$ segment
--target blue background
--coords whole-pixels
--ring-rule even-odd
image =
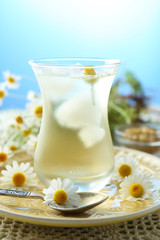
[[[117,75],[120,76],[127,70],[132,71],[142,83],[146,90],[153,95],[152,104],[160,104],[160,62],[159,58],[160,54],[160,0],[111,0],[83,0],[79,1],[73,0],[0,0],[0,81],[4,81],[1,73],[6,70],[10,70],[12,72],[23,76],[20,90],[13,91],[13,95],[20,94],[22,97],[16,99],[20,107],[24,104],[24,97],[29,89],[39,90],[33,73],[27,62],[31,59],[40,58],[67,57],[88,57],[117,58],[121,60],[122,64]],[[4,104],[8,104],[7,100]]]

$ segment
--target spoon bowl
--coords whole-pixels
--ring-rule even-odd
[[[109,196],[103,193],[99,192],[78,192],[76,193],[80,195],[79,205],[77,206],[68,207],[64,205],[53,205],[50,203],[47,205],[51,208],[60,212],[65,213],[79,213],[84,212],[95,207],[100,204],[107,200]],[[14,190],[6,189],[0,189],[0,195],[14,197],[28,198],[35,199],[40,199],[44,200],[44,198],[42,195],[31,192]]]
[[[80,197],[79,204],[78,206],[67,207],[64,205],[53,206],[52,204],[48,204],[50,207],[56,210],[60,211],[64,213],[80,213],[93,208],[102,203],[106,200],[107,200],[109,196],[106,195],[106,194],[98,192],[78,192],[77,195],[78,193]]]

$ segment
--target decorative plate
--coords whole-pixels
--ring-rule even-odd
[[[119,153],[133,155],[138,159],[140,165],[145,173],[150,176],[152,181],[156,187],[156,189],[153,194],[153,198],[142,201],[131,202],[129,201],[124,201],[120,199],[118,193],[116,184],[112,183],[108,183],[102,191],[107,193],[111,196],[107,201],[91,210],[89,210],[82,214],[70,215],[65,215],[51,209],[40,200],[35,200],[19,198],[14,198],[10,197],[0,196],[0,215],[20,221],[27,222],[32,224],[36,224],[52,226],[67,227],[79,227],[94,226],[115,223],[130,220],[144,216],[160,209],[160,159],[156,157],[146,153],[130,149],[122,148],[115,147],[115,154]],[[20,162],[29,161],[33,164],[33,159],[28,155],[24,152],[20,152],[15,155],[14,159]],[[29,191],[33,191],[39,193],[41,192],[43,187],[39,181],[36,188],[29,189]]]

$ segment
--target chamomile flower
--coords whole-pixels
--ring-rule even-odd
[[[15,151],[19,150],[19,144],[16,142],[12,140],[13,141],[9,141],[7,144],[7,145],[11,152],[15,152]]]
[[[28,91],[27,95],[27,99],[31,101],[39,96],[33,91],[31,90],[29,91]]]
[[[2,170],[1,172],[3,176],[1,178],[0,176],[1,185],[8,187],[6,188],[19,189],[26,189],[30,187],[31,186],[36,186],[37,182],[35,179],[36,174],[33,171],[33,167],[30,166],[30,163],[21,163],[20,165],[16,162],[18,161],[13,161],[13,166],[7,164],[6,166],[6,170]]]
[[[126,200],[135,201],[140,200],[144,200],[147,198],[151,197],[152,191],[153,186],[151,182],[148,180],[141,174],[141,175],[130,176],[125,178],[125,179],[120,185],[120,191],[119,189],[121,199]]]
[[[28,127],[28,123],[27,125],[25,120],[24,122],[24,118],[22,116],[18,115],[15,117],[15,120],[17,124],[17,129],[21,131],[21,133],[23,136],[27,136],[31,134],[31,130],[29,126]]]
[[[17,125],[18,130],[20,130],[21,134],[24,136],[29,136],[31,133],[31,128],[27,125],[29,124],[25,124],[27,123],[23,121],[20,125],[20,123],[18,124]]]
[[[6,162],[12,155],[11,150],[6,146],[2,146],[4,147],[0,146],[0,165],[3,165],[5,162],[6,164]]]
[[[19,125],[23,124],[24,122],[23,117],[19,115],[18,114],[15,118],[16,123]]]
[[[2,105],[4,97],[7,95],[7,92],[4,85],[2,84],[0,84],[0,107]]]
[[[45,195],[44,199],[44,203],[48,204],[49,203],[56,206],[59,205],[64,205],[68,207],[75,206],[79,205],[78,204],[79,196],[76,192],[78,189],[78,187],[77,186],[73,186],[73,184],[70,179],[66,179],[62,180],[59,178],[57,180],[55,179],[52,180],[49,187],[48,188],[43,190],[43,192]]]
[[[3,72],[3,75],[6,82],[6,86],[9,88],[15,89],[19,87],[19,81],[21,80],[21,76],[13,74],[10,73],[10,71],[7,71]]]
[[[37,118],[41,119],[42,118],[43,108],[42,103],[42,99],[40,98],[36,98],[34,99],[26,105],[26,106],[28,110],[31,115],[36,117]]]
[[[125,177],[129,177],[128,176],[137,174],[139,171],[139,165],[137,159],[132,156],[126,155],[117,155],[115,158],[115,168],[112,177],[112,179],[117,181],[119,182],[123,181]]]
[[[22,131],[21,132],[24,137],[26,137],[30,135],[31,133],[31,129],[29,128],[24,128],[20,130]]]
[[[27,153],[33,155],[34,155],[37,143],[37,136],[36,136],[32,134],[28,136],[30,137],[29,138],[27,142],[26,143],[26,147],[25,145]]]

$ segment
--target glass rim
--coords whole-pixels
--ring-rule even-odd
[[[105,68],[113,66],[119,66],[121,63],[121,61],[117,59],[113,59],[99,58],[80,58],[72,57],[68,58],[63,57],[65,58],[51,58],[37,59],[28,61],[29,65],[33,66],[34,67],[47,67],[64,68],[68,68],[83,69],[88,67],[97,68]],[[75,64],[61,65],[53,64],[54,61],[77,61],[78,64],[78,61],[97,61],[97,63],[101,61],[102,62],[104,62],[104,64],[98,64],[100,65],[92,64],[87,65]],[[48,62],[52,62],[52,64],[46,63]]]

